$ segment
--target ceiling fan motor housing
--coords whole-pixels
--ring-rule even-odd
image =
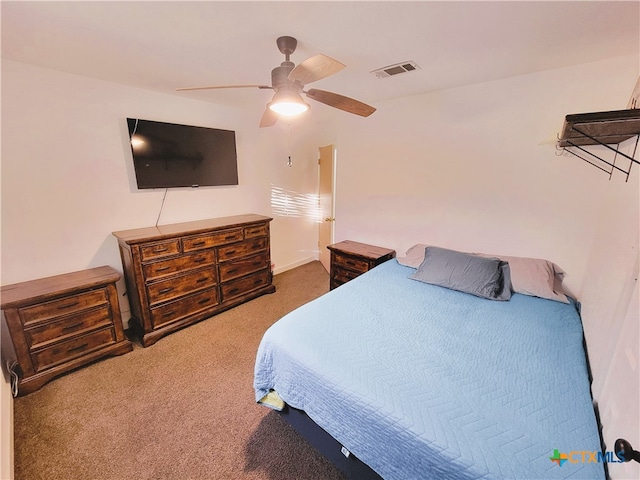
[[[289,88],[293,87],[294,83],[288,79],[288,76],[295,66],[293,62],[287,61],[281,63],[279,67],[274,68],[271,72],[272,87],[277,91],[282,88]]]

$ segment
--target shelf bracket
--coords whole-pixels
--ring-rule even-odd
[[[640,110],[623,110],[625,111],[602,112],[589,114],[567,115],[562,133],[558,139],[557,150],[562,153],[567,152],[609,174],[611,180],[614,171],[619,171],[626,175],[626,182],[628,182],[633,164],[640,164],[636,157],[637,150],[640,137]],[[599,145],[614,153],[613,161],[606,160],[602,155],[584,148],[588,146]],[[631,155],[621,151],[619,144],[636,136],[635,144]],[[629,161],[628,167],[624,168],[617,161],[619,156]]]
[[[613,162],[608,161],[597,154],[588,150],[582,146],[574,143],[569,139],[562,140],[568,145],[560,147],[561,151],[569,153],[597,168],[609,174],[609,178],[611,179],[614,171],[617,170],[621,172],[625,175],[625,182],[628,182],[633,163],[640,164],[635,158],[640,137],[637,134],[632,156],[619,150],[619,143],[616,148],[599,141],[595,138],[585,133],[574,127],[575,131],[591,139],[597,144],[605,147],[615,153]],[[616,156],[619,155],[629,160],[629,165],[627,169],[622,168],[616,164]],[[583,156],[572,150],[566,147],[572,147],[586,154],[588,157]],[[601,166],[601,164],[606,164],[608,168]],[[594,160],[602,163],[600,164],[596,163]]]

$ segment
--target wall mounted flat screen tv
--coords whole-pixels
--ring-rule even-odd
[[[236,141],[234,131],[176,124],[131,118],[127,118],[128,128],[137,185],[138,189],[238,185]]]

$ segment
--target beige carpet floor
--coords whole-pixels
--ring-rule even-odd
[[[342,479],[341,474],[274,412],[255,403],[252,382],[256,350],[264,331],[284,314],[328,291],[328,275],[319,262],[313,262],[275,276],[276,293],[264,296],[163,338],[146,349],[137,344],[131,353],[103,360],[54,380],[35,393],[15,399],[14,408],[15,454],[15,480],[226,479]]]

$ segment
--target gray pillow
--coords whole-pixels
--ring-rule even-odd
[[[423,261],[415,272],[409,278],[431,284],[436,285],[471,294],[484,298],[494,300],[509,300],[511,296],[511,288],[510,271],[508,263],[496,258],[488,258],[438,247],[428,246],[425,250],[425,256]]]

